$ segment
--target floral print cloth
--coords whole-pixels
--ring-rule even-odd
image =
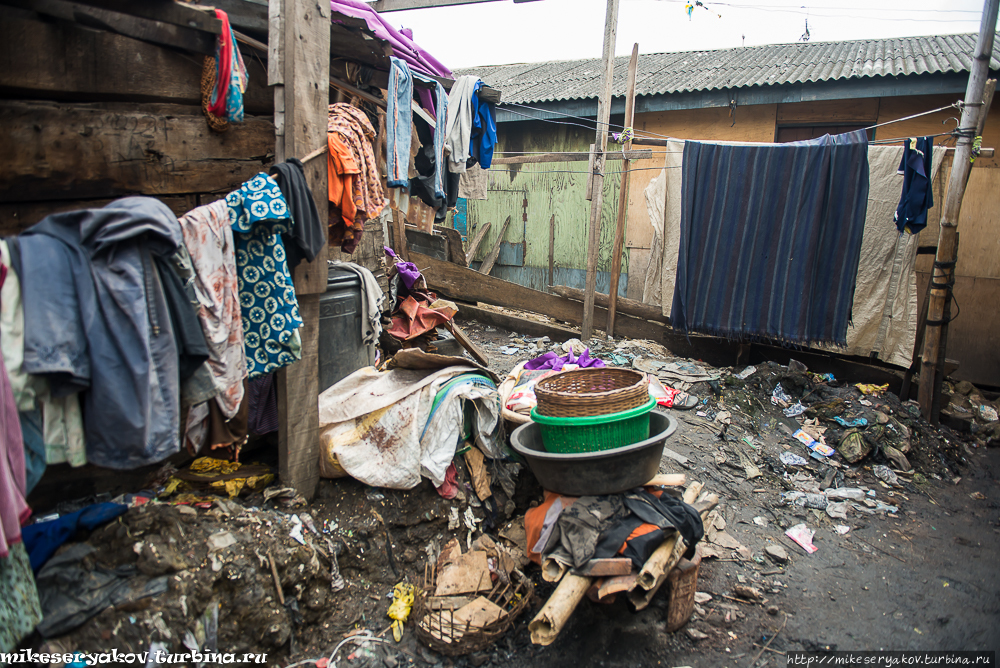
[[[0,653],[11,653],[24,638],[31,634],[35,627],[42,619],[42,615],[39,597],[27,552],[22,542],[11,546],[9,556],[0,559]]]
[[[290,233],[294,224],[285,199],[277,182],[267,174],[261,173],[227,196],[226,201],[235,240],[239,298],[242,311],[244,343],[249,378],[255,378],[288,365],[301,358],[301,342],[296,330],[303,325],[280,234]]]
[[[185,244],[190,255],[195,274],[194,288],[200,303],[198,315],[210,352],[208,363],[218,393],[215,398],[223,414],[230,418],[237,413],[244,394],[243,378],[247,377],[247,363],[244,350],[242,316],[239,298],[239,285],[236,262],[236,247],[229,216],[229,208],[225,199],[196,208],[179,219]]]

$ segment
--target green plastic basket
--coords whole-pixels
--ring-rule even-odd
[[[643,441],[649,438],[649,413],[656,405],[656,400],[652,398],[640,407],[621,412],[597,416],[568,418],[540,415],[534,407],[531,411],[531,419],[538,424],[543,445],[547,451],[555,453],[579,453],[606,450],[625,446]]]

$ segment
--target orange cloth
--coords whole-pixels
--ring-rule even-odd
[[[527,542],[527,557],[541,566],[541,554],[531,551],[541,536],[545,518],[549,509],[557,499],[561,498],[564,510],[572,505],[580,497],[563,496],[544,489],[543,503],[525,512],[524,522]],[[654,524],[644,523],[638,527],[631,533],[618,551],[619,555],[623,553],[629,541],[658,529]],[[646,489],[655,496],[659,497],[663,492],[662,488],[656,487],[647,487]]]
[[[356,204],[353,196],[354,188],[354,178],[361,173],[350,148],[340,137],[338,133],[330,132],[328,136],[328,199],[339,212],[344,224],[349,227],[353,225],[357,214]]]
[[[408,296],[400,306],[396,314],[392,319],[391,327],[387,330],[389,334],[401,341],[407,341],[415,338],[451,320],[451,316],[436,309],[431,309],[415,300],[413,296]]]
[[[354,156],[354,152],[337,132],[328,132],[328,197],[330,204],[328,215],[328,230],[329,242],[332,247],[340,247],[343,252],[352,253],[361,238],[365,217],[363,212],[357,210],[356,189],[356,181],[361,178],[361,171]]]

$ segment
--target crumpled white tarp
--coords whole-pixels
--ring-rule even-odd
[[[847,331],[847,349],[831,346],[815,346],[820,349],[842,354],[866,356],[875,351],[883,361],[909,367],[916,333],[918,301],[915,270],[917,235],[898,235],[893,218],[902,190],[902,177],[897,172],[903,149],[899,146],[870,146],[868,153],[870,181],[867,211],[852,311],[852,322]],[[654,237],[644,284],[643,302],[661,306],[664,315],[670,316],[679,248],[682,171],[684,141],[670,140],[667,145],[665,168],[644,191],[649,218],[654,224]],[[935,151],[932,164],[932,181],[944,158],[944,149]]]
[[[452,388],[430,418],[436,394],[455,376],[479,371],[473,367],[454,366],[432,371],[397,369],[380,373],[372,367],[362,368],[326,390],[319,397],[320,427],[320,466],[323,477],[338,477],[346,474],[368,485],[398,489],[410,489],[419,484],[422,472],[438,487],[444,482],[446,470],[454,457],[463,424],[460,399],[475,400],[477,410],[476,426],[483,438],[477,439],[477,444],[489,458],[499,455],[499,447],[489,435],[496,431],[499,414],[499,398],[495,389],[481,388],[472,383],[460,383]]]

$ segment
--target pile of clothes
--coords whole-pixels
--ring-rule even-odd
[[[0,337],[10,390],[6,406],[18,419],[30,476],[37,480],[46,464],[67,462],[76,467],[88,462],[109,468],[127,469],[155,463],[179,451],[183,439],[192,453],[223,447],[234,457],[247,436],[249,422],[276,428],[276,420],[251,419],[250,396],[273,397],[271,374],[301,358],[300,318],[289,262],[314,259],[324,241],[322,227],[300,164],[291,160],[255,177],[221,200],[196,208],[178,219],[162,201],[146,197],[126,197],[104,207],[53,214],[19,235],[0,243],[4,273]]]
[[[337,103],[329,106],[328,125],[328,196],[330,204],[328,215],[329,242],[331,246],[339,246],[342,252],[352,253],[360,242],[366,221],[378,215],[385,207],[385,196],[373,148],[376,132],[371,122],[364,112],[351,104]]]

